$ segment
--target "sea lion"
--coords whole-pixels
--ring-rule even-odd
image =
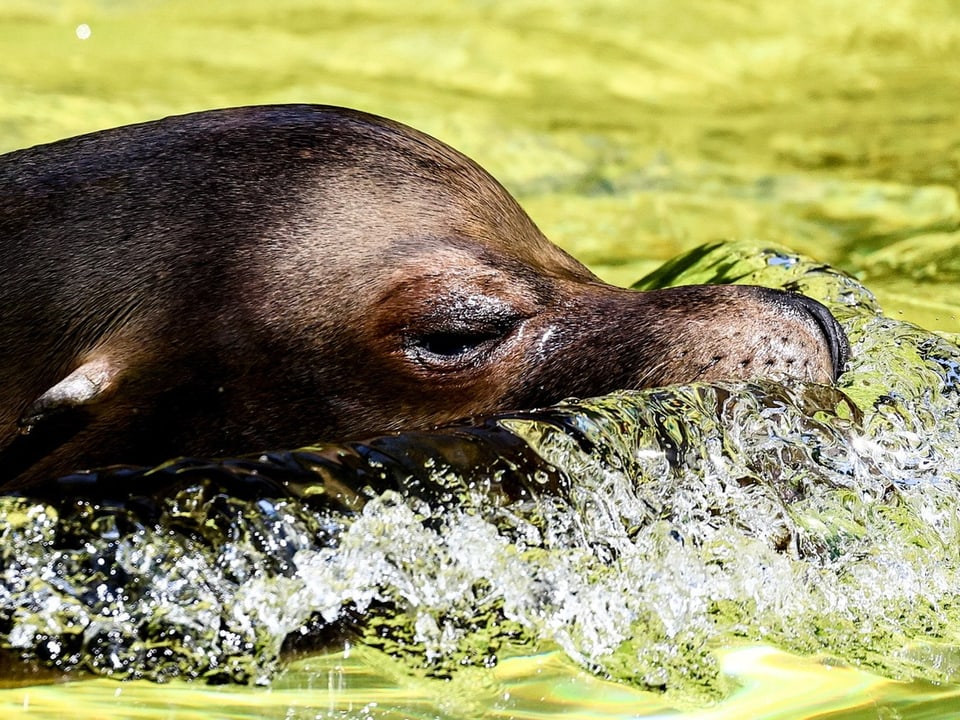
[[[221,456],[439,425],[472,415],[549,405],[567,397],[688,381],[787,375],[820,382],[832,382],[848,357],[845,335],[825,307],[803,296],[754,287],[700,286],[641,293],[607,285],[547,239],[504,188],[472,161],[440,142],[406,126],[357,111],[325,106],[285,105],[199,112],[72,138],[0,156],[0,238],[4,279],[0,286],[0,479],[11,489],[77,469],[116,463],[152,464],[181,455]]]

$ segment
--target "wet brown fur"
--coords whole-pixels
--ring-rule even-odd
[[[788,375],[831,382],[846,356],[843,334],[821,306],[798,296],[750,287],[693,287],[639,294],[607,285],[547,240],[502,186],[471,161],[434,139],[391,121],[344,109],[303,105],[235,109],[193,114],[74,138],[0,157],[0,238],[4,279],[0,288],[0,479],[13,487],[72,470],[111,463],[155,463],[174,456],[235,454],[442,424],[468,415],[547,405],[565,397],[702,379]]]

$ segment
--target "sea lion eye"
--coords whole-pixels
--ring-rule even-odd
[[[403,354],[422,368],[434,371],[460,371],[481,365],[488,354],[496,349],[512,332],[525,317],[511,304],[498,297],[485,294],[469,294],[458,292],[447,296],[441,300],[433,300],[423,313],[414,315],[402,332]]]
[[[445,327],[425,329],[421,332],[410,334],[404,344],[404,352],[408,357],[419,365],[432,370],[449,371],[463,370],[481,364],[487,355],[500,345],[510,334],[520,320],[514,319],[498,319],[494,322],[475,324],[457,324]]]
[[[477,350],[482,346],[498,339],[503,333],[498,330],[486,331],[444,331],[431,333],[418,338],[417,343],[422,350],[433,355],[446,358],[456,358]]]

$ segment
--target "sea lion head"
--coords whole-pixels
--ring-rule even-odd
[[[338,108],[297,105],[211,111],[110,130],[0,157],[0,228],[10,280],[0,291],[0,303],[11,309],[0,324],[0,462],[20,481],[108,463],[153,463],[178,455],[231,455],[438,425],[465,417],[549,405],[565,398],[674,383],[767,377],[831,382],[842,369],[849,351],[842,331],[825,307],[801,295],[749,286],[696,286],[641,292],[609,286],[547,239],[504,188],[473,161],[423,133],[385,119]]]

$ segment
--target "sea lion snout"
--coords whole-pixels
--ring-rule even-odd
[[[795,293],[758,287],[725,285],[685,286],[646,292],[626,290],[597,283],[564,282],[557,312],[549,308],[526,322],[526,331],[537,340],[529,343],[528,360],[513,370],[519,379],[507,394],[507,405],[534,406],[575,394],[580,397],[605,394],[618,389],[638,389],[660,385],[752,379],[798,379],[812,382],[833,383],[848,358],[847,341],[842,329],[820,303]]]
[[[797,293],[752,286],[688,286],[646,293],[647,298],[656,299],[674,333],[656,383],[661,384],[702,380],[706,381],[763,378],[794,378],[814,382],[831,383],[838,377],[848,359],[849,347],[845,333],[826,307],[815,300]],[[657,335],[666,334],[661,322]],[[643,384],[649,385],[652,378],[647,375]]]
[[[835,381],[843,371],[850,357],[850,350],[848,338],[839,323],[828,309],[818,301],[798,293],[789,293],[786,297],[788,303],[792,303],[814,323],[821,332],[829,352],[832,369],[828,376],[829,381]]]
[[[546,239],[512,197],[480,167],[445,144],[401,124],[343,108],[291,105],[209,111],[101,132],[0,156],[0,260],[7,271],[0,295],[0,480],[19,486],[65,472],[114,463],[154,464],[179,455],[236,455],[327,440],[354,439],[385,431],[425,428],[474,415],[529,408],[620,389],[705,380],[785,376],[830,383],[842,369],[849,351],[843,332],[823,305],[802,296],[747,286],[696,286],[641,292],[611,287]]]

